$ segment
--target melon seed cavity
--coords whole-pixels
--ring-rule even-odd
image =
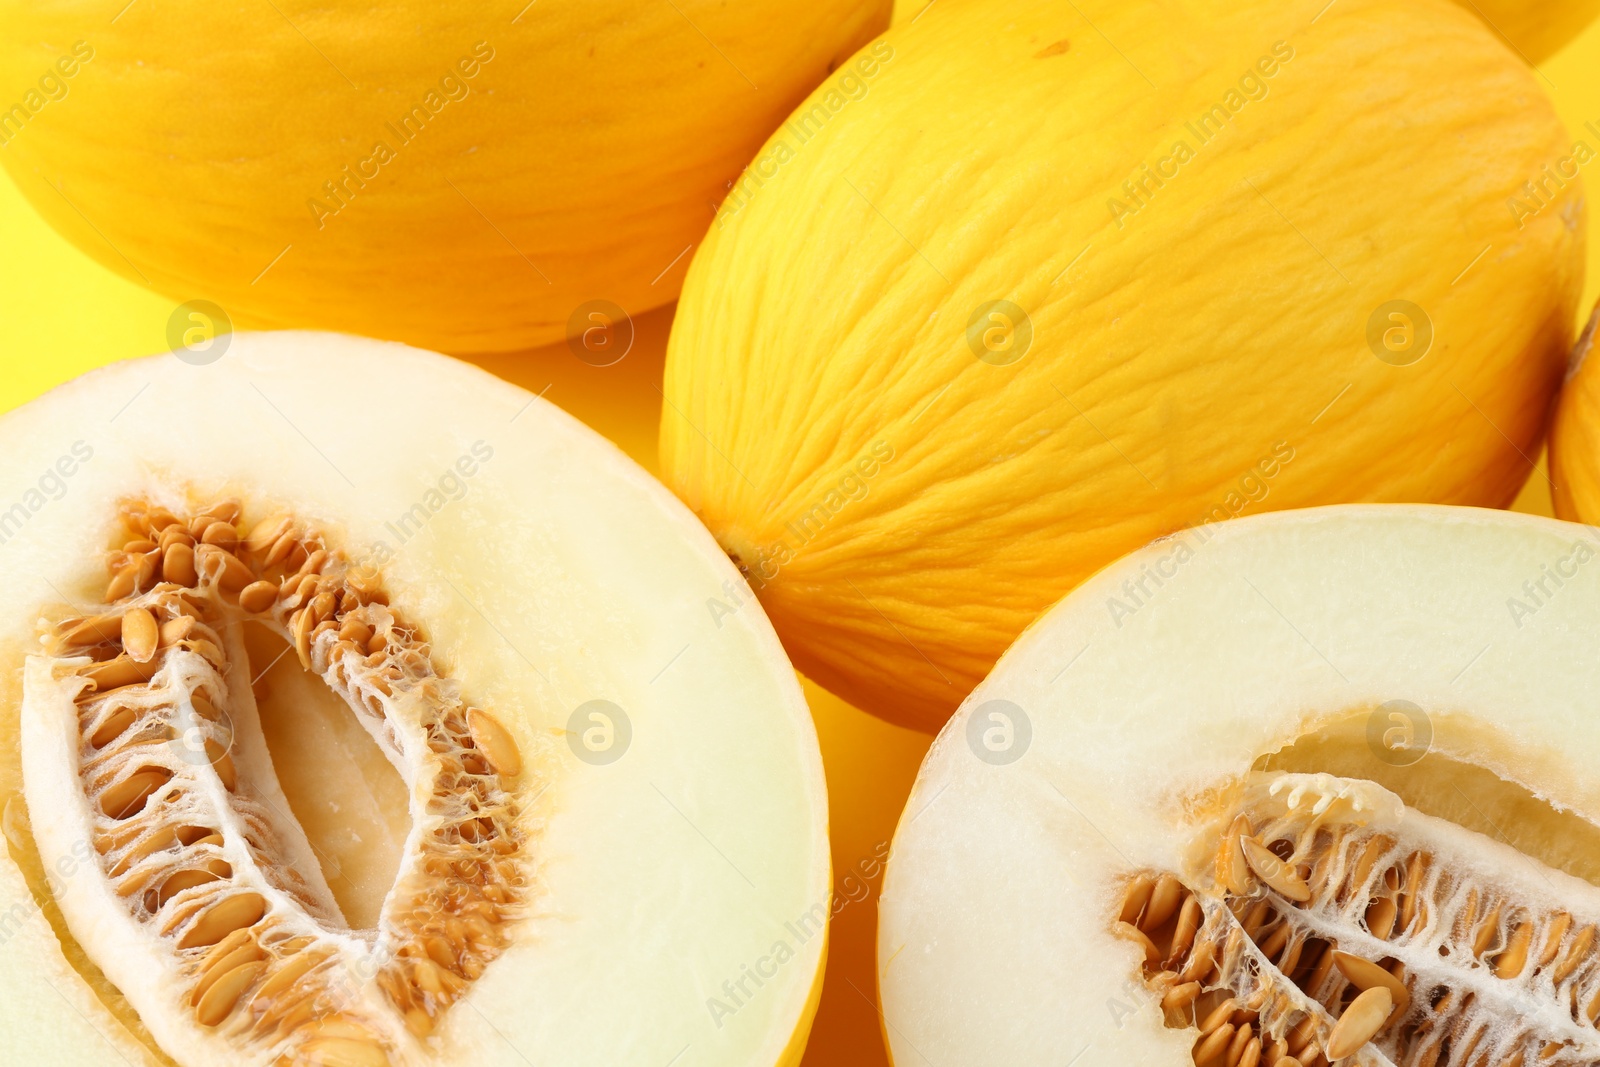
[[[76,776],[99,872],[116,900],[117,921],[158,943],[178,978],[189,1025],[214,1034],[254,1062],[382,1067],[411,1060],[449,1009],[511,941],[510,925],[525,913],[530,882],[518,816],[522,760],[514,738],[494,715],[463,700],[461,683],[439,672],[420,626],[390,604],[380,576],[358,569],[315,528],[287,513],[243,525],[241,503],[226,500],[184,516],[142,500],[122,505],[120,547],[108,556],[109,578],[100,610],[48,624],[48,680],[73,690],[77,717]],[[297,869],[286,843],[299,827],[235,765],[230,724],[239,685],[249,683],[249,665],[235,662],[240,623],[263,623],[286,639],[301,663],[346,701],[402,773],[413,795],[413,824],[398,877],[375,931],[350,931],[318,880]]]
[[[1333,1063],[1414,1067],[1579,1067],[1600,1062],[1600,953],[1596,953],[1600,890],[1483,835],[1404,807],[1398,797],[1371,782],[1322,775],[1256,773],[1237,812],[1215,824],[1207,862],[1182,879],[1170,872],[1144,871],[1128,879],[1112,929],[1143,951],[1142,980],[1158,1001],[1168,1026],[1194,1031],[1193,1060],[1202,1067],[1320,1067]]]

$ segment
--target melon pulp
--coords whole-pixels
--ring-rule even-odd
[[[1576,181],[1516,214],[1507,203],[1572,146],[1531,71],[1468,12],[1445,0],[1077,5],[942,0],[871,46],[879,71],[868,93],[819,121],[816,95],[770,141],[749,196],[727,203],[694,261],[670,338],[661,449],[663,475],[746,571],[800,669],[854,703],[906,724],[937,727],[1036,614],[1102,565],[1161,534],[1250,512],[1349,501],[1507,505],[1530,472],[1569,345],[1583,271],[1584,203]]]
[[[198,367],[170,355],[118,364],[75,381],[0,419],[0,441],[21,482],[5,512],[0,584],[14,610],[3,631],[5,856],[0,859],[0,899],[11,962],[1,975],[0,1052],[10,1061],[384,1065],[667,1061],[688,1046],[706,1063],[794,1063],[804,1043],[825,948],[828,870],[824,789],[814,732],[791,668],[758,609],[712,621],[704,603],[737,575],[685,508],[611,446],[542,400],[456,362],[401,346],[318,334],[236,334],[222,359]]]
[[[1105,568],[1028,629],[938,737],[897,828],[880,913],[879,964],[886,1033],[896,1064],[1391,1064],[1589,1064],[1600,1055],[1600,720],[1592,636],[1600,622],[1600,544],[1591,528],[1511,513],[1452,507],[1346,505],[1251,517],[1159,541]]]
[[[544,0],[511,4],[406,2],[382,8],[289,4],[221,8],[189,0],[108,12],[81,2],[41,4],[0,3],[0,82],[8,86],[0,128],[3,164],[36,209],[75,245],[118,274],[184,302],[204,297],[244,326],[328,328],[457,352],[516,350],[596,329],[623,329],[621,318],[674,300],[691,250],[755,149],[794,104],[888,22],[889,0],[764,0],[730,5],[699,0]]]

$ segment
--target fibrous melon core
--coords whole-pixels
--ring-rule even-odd
[[[228,499],[189,511],[135,499],[124,503],[103,604],[88,614],[47,613],[44,654],[30,658],[26,669],[23,755],[27,798],[38,848],[48,866],[77,852],[92,874],[67,883],[60,904],[72,933],[134,1007],[162,1047],[176,1057],[224,1051],[237,1062],[336,1067],[389,1067],[422,1059],[438,1021],[510,942],[509,928],[527,909],[530,880],[525,835],[517,826],[522,757],[507,730],[433,663],[423,629],[389,601],[379,572],[351,562],[324,533],[288,513],[245,520],[242,504]],[[245,623],[264,624],[285,639],[301,663],[347,703],[404,779],[410,794],[411,831],[376,930],[350,929],[277,782],[250,687],[256,671],[245,648]]]
[[[1215,821],[1190,853],[1198,862],[1182,872],[1146,870],[1129,877],[1113,929],[1143,948],[1142,980],[1161,1004],[1168,1027],[1194,1028],[1193,1062],[1220,1067],[1316,1067],[1334,1062],[1407,1067],[1575,1067],[1600,1061],[1600,956],[1596,950],[1600,889],[1493,839],[1406,806],[1400,797],[1370,781],[1319,774],[1256,772],[1251,775],[1231,811]]]

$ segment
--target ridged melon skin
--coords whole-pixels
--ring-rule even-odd
[[[209,298],[242,326],[322,328],[386,338],[452,352],[518,349],[561,339],[580,305],[603,299],[633,315],[675,299],[687,260],[727,187],[772,128],[829,70],[887,24],[889,0],[771,0],[734,4],[700,0],[552,0],[523,4],[288,5],[138,4],[121,14],[76,0],[0,1],[0,80],[23,114],[0,127],[0,159],[39,212],[78,247],[121,275],[182,301]]]
[[[1600,12],[1600,0],[1458,0],[1462,5],[1476,12],[1513,48],[1531,63],[1540,63],[1584,30]],[[896,0],[891,23],[896,24],[913,19],[928,6],[928,0]]]
[[[801,669],[856,704],[903,723],[936,727],[1039,611],[1110,560],[1162,534],[1226,516],[1346,500],[1507,505],[1530,472],[1572,333],[1585,233],[1583,188],[1571,179],[1538,208],[1522,188],[1571,155],[1572,144],[1528,67],[1463,8],[1446,0],[1356,0],[1335,5],[1216,2],[1048,4],[944,0],[863,51],[878,63],[865,95],[836,106],[819,90],[758,154],[755,175],[729,199],[691,268],[669,346],[662,442],[663,474],[746,569]],[[1027,354],[1005,366],[980,360],[983,305],[1001,299],[1020,306],[1032,326]],[[1423,308],[1434,338],[1420,360],[1377,358],[1390,301]],[[1235,104],[1220,132],[1197,137],[1201,117]],[[830,112],[820,129],[796,123],[822,105]]]

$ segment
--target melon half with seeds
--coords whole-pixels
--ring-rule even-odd
[[[1600,542],[1592,528],[1518,514],[1441,506],[1364,505],[1290,511],[1221,524],[1155,543],[1100,572],[1030,627],[943,731],[925,763],[894,840],[881,907],[879,962],[885,1029],[897,1067],[1200,1065],[1204,1067],[1579,1067],[1600,1062],[1600,667]]]
[[[0,737],[5,846],[0,861],[0,1063],[369,1066],[566,1064],[782,1064],[796,1061],[817,1001],[828,893],[825,793],[815,736],[794,674],[758,607],[714,616],[705,606],[737,573],[686,509],[613,447],[547,403],[463,364],[401,346],[307,333],[236,335],[222,358],[200,366],[169,355],[114,365],[0,419],[7,477],[0,507]]]

